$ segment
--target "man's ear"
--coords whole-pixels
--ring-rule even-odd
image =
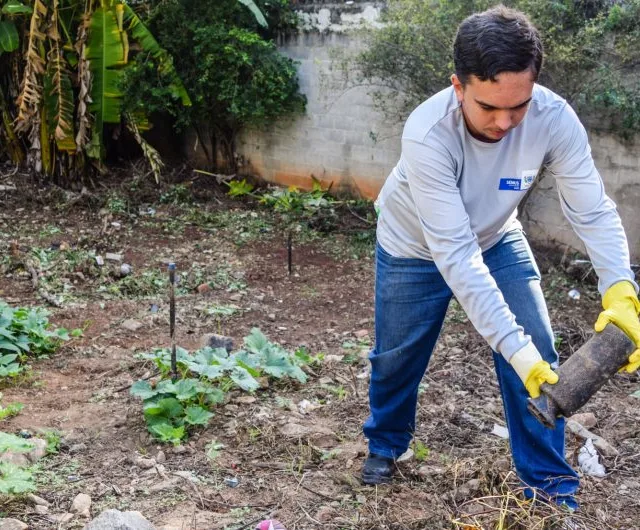
[[[458,100],[461,103],[463,99],[464,86],[463,85],[459,79],[456,74],[452,74],[451,79],[452,84]]]

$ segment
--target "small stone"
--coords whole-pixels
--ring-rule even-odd
[[[237,403],[246,404],[251,404],[256,402],[257,400],[255,397],[251,396],[241,396],[235,399],[236,404]]]
[[[175,477],[168,479],[156,484],[149,487],[149,492],[152,493],[175,490],[178,487],[181,480],[179,477]]]
[[[166,462],[166,456],[164,452],[163,451],[159,451],[156,456],[155,459],[157,463],[161,464],[165,462]]]
[[[123,260],[123,256],[121,254],[113,253],[105,253],[105,258],[107,261],[120,262]]]
[[[331,354],[325,356],[325,362],[329,364],[332,363],[338,363],[343,361],[344,357],[344,355],[339,355]]]
[[[122,263],[119,270],[119,275],[122,279],[123,278],[130,275],[131,274],[133,269],[131,265],[126,263]]]
[[[365,329],[362,329],[357,331],[353,334],[358,338],[362,338],[370,336],[369,335],[369,330]]]
[[[151,458],[147,458],[137,457],[134,461],[134,462],[136,466],[141,468],[142,469],[148,469],[153,468],[156,464],[156,463],[155,459]]]
[[[72,454],[81,452],[86,450],[88,446],[84,443],[78,443],[73,445],[69,448],[69,452]]]
[[[42,458],[47,455],[47,441],[39,438],[32,438],[31,441],[36,445],[30,452],[26,454],[27,457],[31,463],[35,463]]]
[[[141,322],[132,319],[128,319],[124,321],[123,321],[121,325],[121,327],[129,331],[130,331],[134,332],[140,329],[143,325]]]
[[[187,452],[188,451],[186,447],[182,445],[180,445],[172,448],[172,452],[175,454],[183,454]]]
[[[238,487],[239,483],[239,479],[236,477],[225,477],[224,482],[227,487],[234,488]]]
[[[229,296],[229,300],[234,301],[239,301],[241,300],[243,296],[242,293],[235,293]]]
[[[65,524],[72,520],[75,514],[71,513],[63,513],[61,514],[53,514],[49,516],[49,519],[53,522],[59,524]]]
[[[15,453],[11,451],[7,451],[0,456],[0,462],[5,462],[13,464],[19,467],[29,467],[29,460],[24,453]]]
[[[196,289],[199,294],[203,294],[207,293],[211,291],[211,286],[207,283],[202,283],[204,284],[200,284]]]
[[[590,412],[580,413],[571,416],[571,420],[575,421],[583,426],[588,429],[594,428],[597,424],[597,420],[596,415]]]
[[[50,503],[46,500],[36,495],[32,494],[28,494],[27,498],[32,504],[37,505],[45,506],[49,506]]]
[[[96,264],[101,267],[102,266],[104,266],[104,259],[102,256],[98,255],[95,257]]]
[[[73,501],[69,511],[72,513],[81,513],[89,510],[92,502],[92,500],[90,496],[84,493],[79,493]]]
[[[154,526],[138,512],[129,511],[125,513],[115,509],[109,509],[100,514],[101,515],[88,523],[83,530],[105,530],[109,529],[128,530],[155,530]]]
[[[40,505],[36,505],[34,508],[34,512],[39,515],[44,515],[48,514],[49,510],[48,506]]]
[[[28,527],[28,525],[21,521],[17,519],[11,518],[4,518],[0,520],[0,530],[26,530]]]
[[[261,302],[263,302],[265,298],[265,295],[263,294],[259,294],[254,297],[256,301]]]
[[[267,318],[272,322],[276,320],[276,315],[273,313],[271,313],[267,315]]]
[[[233,339],[230,337],[213,333],[209,334],[205,334],[201,340],[202,347],[209,347],[213,349],[220,348],[224,348],[229,354],[233,349]]]

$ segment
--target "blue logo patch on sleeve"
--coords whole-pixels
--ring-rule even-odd
[[[517,178],[501,178],[499,184],[499,190],[521,191],[521,179]]]

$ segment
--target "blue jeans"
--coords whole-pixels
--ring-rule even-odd
[[[376,251],[375,312],[375,345],[369,356],[372,367],[369,396],[371,414],[364,424],[364,432],[369,442],[370,452],[395,459],[406,451],[414,433],[418,389],[441,329],[452,293],[433,261],[410,258],[397,258],[390,255],[378,244]],[[530,498],[534,493],[559,504],[564,502],[571,508],[577,507],[574,495],[578,487],[578,477],[564,457],[564,420],[559,419],[554,430],[547,429],[527,411],[528,393],[515,371],[500,354],[493,352],[493,358],[503,402],[513,459],[519,477],[527,487],[525,494]],[[531,337],[544,359],[557,367],[558,358],[546,305],[540,285],[540,274],[522,230],[515,230],[506,234],[498,244],[483,253],[483,258],[517,321]]]

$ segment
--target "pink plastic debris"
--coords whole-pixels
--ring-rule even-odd
[[[256,527],[255,530],[286,530],[283,524],[277,520],[274,519],[262,520]]]

